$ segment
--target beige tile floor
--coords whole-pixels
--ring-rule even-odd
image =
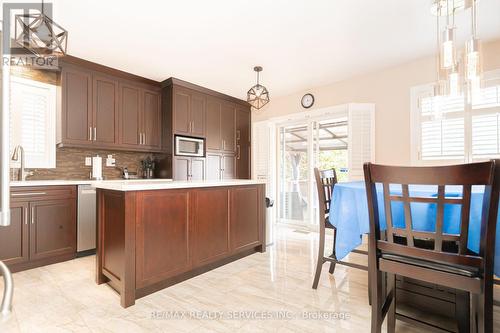
[[[311,289],[316,253],[317,233],[304,234],[281,228],[274,246],[270,247],[265,254],[255,254],[146,297],[138,300],[135,306],[126,309],[120,308],[118,295],[106,285],[97,286],[94,282],[94,267],[95,257],[87,257],[14,274],[15,286],[15,302],[12,316],[0,323],[0,332],[51,332],[262,332],[369,332],[370,308],[367,301],[367,276],[365,272],[340,266],[332,277],[325,264],[318,290]],[[307,319],[302,316],[304,312],[314,316],[321,311],[346,317],[342,319]],[[422,332],[403,323],[398,323],[397,332]],[[231,319],[227,317],[237,315],[253,315],[257,318]],[[280,319],[261,318],[280,314]],[[366,259],[359,257],[350,259],[360,262]],[[496,324],[500,313],[497,308],[496,313]],[[161,318],[167,315],[177,318]],[[216,317],[217,312],[225,318]],[[500,323],[497,328],[500,333]]]

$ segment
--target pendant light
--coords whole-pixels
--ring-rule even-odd
[[[53,54],[54,52],[58,52],[64,55],[66,54],[67,46],[67,40],[68,32],[45,14],[44,7],[44,1],[42,0],[41,7],[41,12],[37,14],[21,14],[15,15],[16,24],[15,25],[15,43],[28,50],[37,56],[41,56]]]
[[[260,66],[255,66],[254,70],[257,74],[257,84],[252,87],[247,93],[247,101],[250,105],[256,109],[260,109],[270,101],[269,93],[266,87],[260,85],[260,72],[264,69]]]
[[[455,30],[454,18],[455,16],[455,9],[454,0],[451,0],[451,7],[450,4],[450,0],[447,0],[446,10],[447,12],[446,27],[443,33],[441,54],[442,54],[441,58],[442,62],[441,65],[443,69],[451,69],[454,65],[455,67],[456,59]],[[450,16],[452,16],[452,20],[450,23]]]
[[[465,67],[465,76],[467,83],[469,95],[469,103],[479,94],[481,87],[482,66],[481,41],[477,37],[477,13],[476,0],[472,0],[473,2],[471,7],[472,35],[470,39],[466,42]]]

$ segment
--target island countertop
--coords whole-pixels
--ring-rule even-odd
[[[129,182],[97,182],[92,184],[95,188],[108,190],[121,191],[125,192],[130,191],[138,191],[159,190],[191,188],[218,187],[233,186],[237,186],[265,184],[265,182],[261,180],[218,180],[192,181],[179,181],[157,180],[150,180],[143,182],[139,181]]]

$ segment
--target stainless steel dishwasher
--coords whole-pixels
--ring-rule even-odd
[[[78,188],[78,206],[77,229],[77,251],[79,255],[83,255],[93,253],[96,248],[96,189],[89,185],[80,185]]]

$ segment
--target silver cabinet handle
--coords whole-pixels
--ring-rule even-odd
[[[143,145],[146,145],[146,138],[145,133],[142,133],[143,137]]]
[[[236,140],[240,140],[241,138],[241,132],[242,131],[238,130],[236,132]]]
[[[94,127],[94,141],[98,140],[97,139],[97,136],[96,127]]]
[[[142,133],[143,132],[139,133],[139,142],[140,140],[139,145],[141,145],[143,144],[142,137]]]
[[[237,155],[236,159],[239,160],[240,160],[241,156],[241,149],[240,145],[237,145]]]
[[[35,224],[35,207],[32,207],[31,210],[31,224]]]
[[[11,196],[16,197],[31,196],[40,195],[44,195],[47,193],[45,192],[25,192],[23,193],[11,193]]]
[[[92,127],[89,127],[89,141],[93,141],[92,132]]]
[[[24,212],[25,215],[24,216],[25,225],[28,225],[28,208],[25,207]]]

